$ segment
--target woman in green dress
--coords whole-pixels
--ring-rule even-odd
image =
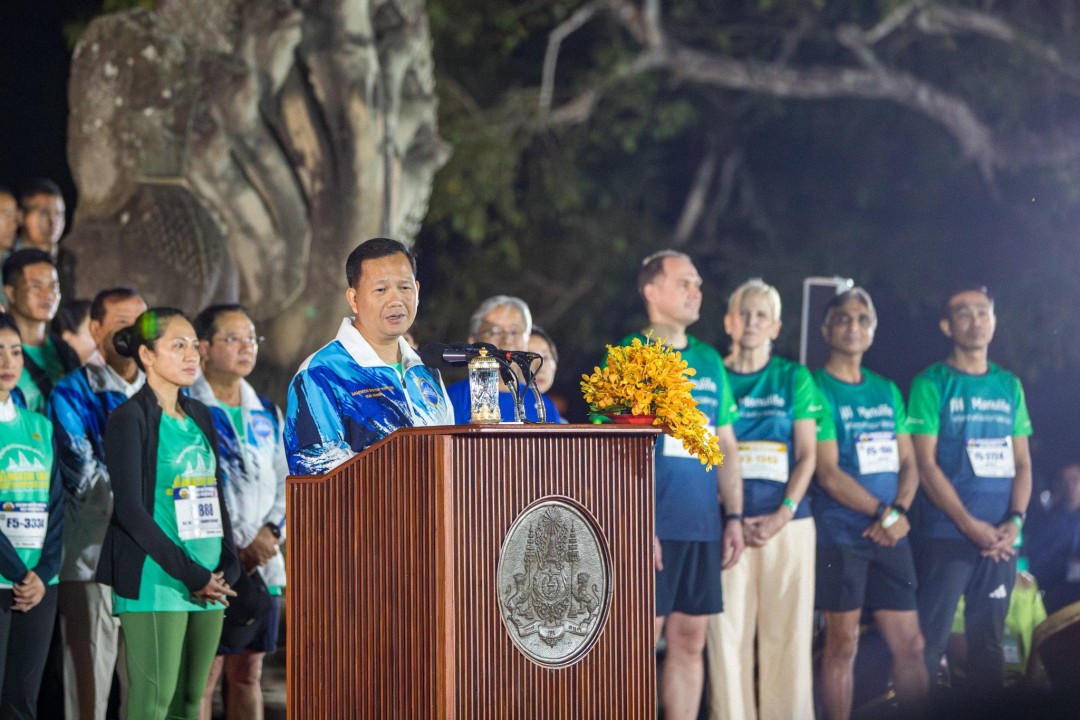
[[[207,406],[180,393],[196,380],[199,362],[198,343],[193,326],[179,310],[157,307],[141,314],[133,326],[118,331],[113,342],[120,354],[134,358],[146,375],[145,387],[110,415],[105,434],[105,454],[114,494],[114,511],[102,551],[97,580],[113,587],[115,613],[119,616],[124,639],[129,683],[129,717],[198,719],[200,702],[222,630],[223,615],[240,569],[233,545],[231,525],[222,496],[222,483],[214,424]]]

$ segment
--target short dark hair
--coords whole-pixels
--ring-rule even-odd
[[[401,253],[405,255],[410,263],[415,278],[417,268],[416,257],[409,248],[398,241],[392,239],[379,237],[367,240],[356,247],[349,255],[346,264],[346,274],[349,288],[355,288],[360,278],[363,261],[386,257]]]
[[[34,197],[40,195],[58,196],[62,198],[63,194],[59,186],[53,181],[46,178],[39,177],[31,179],[25,183],[19,198],[20,207],[25,208],[26,204]]]
[[[23,278],[24,267],[41,263],[47,263],[55,268],[55,261],[49,253],[39,249],[29,248],[14,252],[4,261],[2,270],[3,282],[5,286],[14,284],[16,277]]]
[[[973,284],[962,284],[954,286],[952,290],[947,294],[940,308],[940,319],[946,320],[950,318],[951,305],[954,298],[960,294],[967,292],[974,292],[982,294],[986,297],[992,309],[994,305],[994,299],[986,285]]]
[[[59,307],[57,313],[50,323],[52,331],[61,335],[65,332],[77,333],[80,325],[90,316],[91,301],[78,299],[73,301],[65,303]]]
[[[195,318],[193,324],[198,340],[210,340],[217,330],[217,321],[220,315],[229,312],[239,312],[250,318],[250,314],[246,307],[237,303],[223,303],[210,306],[202,310]]]
[[[94,298],[90,305],[90,311],[89,315],[91,319],[99,323],[103,321],[107,312],[106,304],[111,303],[120,302],[128,299],[141,297],[138,291],[130,287],[119,286],[105,289],[99,292]]]
[[[113,345],[120,356],[133,358],[140,369],[145,370],[138,352],[139,347],[145,346],[153,351],[157,340],[162,336],[162,329],[168,321],[176,317],[187,318],[182,311],[175,308],[163,306],[149,309],[140,314],[133,325],[118,330],[113,337]]]
[[[671,249],[665,249],[654,253],[643,259],[638,276],[638,291],[644,297],[644,287],[652,282],[660,275],[664,273],[664,260],[668,258],[682,258],[692,262],[691,258],[685,253]]]
[[[11,190],[9,186],[0,183],[0,195],[6,195],[16,198],[15,193]]]
[[[8,329],[14,331],[19,337],[21,342],[21,333],[15,320],[9,313],[4,312],[0,312],[0,330]]]

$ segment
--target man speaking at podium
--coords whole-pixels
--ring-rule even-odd
[[[284,441],[292,474],[322,475],[401,427],[454,424],[454,414],[439,373],[426,367],[402,337],[413,323],[419,302],[415,257],[407,247],[393,239],[377,238],[364,242],[352,251],[346,262],[347,289],[345,295],[355,317],[344,319],[335,339],[304,361],[289,387]]]

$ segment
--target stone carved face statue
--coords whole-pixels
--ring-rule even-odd
[[[210,302],[240,301],[251,307],[269,338],[261,365],[291,370],[308,354],[332,336],[344,307],[338,269],[357,238],[388,234],[407,243],[415,237],[427,209],[433,175],[449,156],[449,146],[439,137],[429,31],[424,0],[160,0],[154,10],[131,10],[100,16],[86,30],[73,59],[68,150],[80,197],[69,244],[80,260],[77,290],[91,296],[104,285],[135,284],[153,304],[171,304],[194,311]],[[172,285],[159,281],[162,276],[186,278]]]

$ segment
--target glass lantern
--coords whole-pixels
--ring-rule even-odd
[[[495,424],[501,422],[501,415],[499,405],[499,363],[495,358],[488,355],[486,349],[481,348],[478,355],[469,361],[469,382],[471,405],[471,415],[470,422],[474,424]]]

